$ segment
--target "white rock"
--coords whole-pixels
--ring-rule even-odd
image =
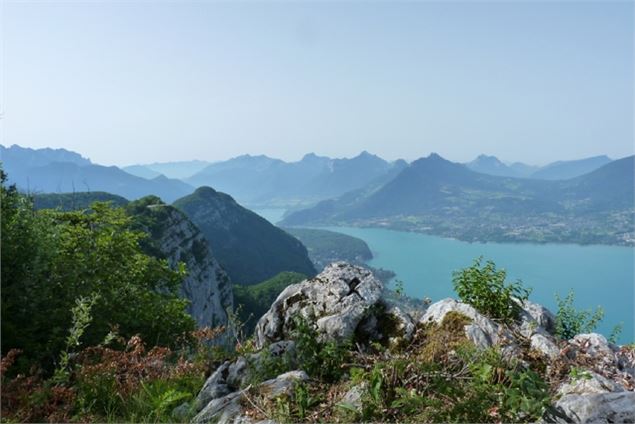
[[[298,382],[307,381],[309,378],[305,372],[300,370],[292,371],[280,375],[273,379],[268,380],[262,383],[259,387],[259,392],[265,395],[269,398],[274,398],[283,395],[292,395],[294,391],[295,387]]]
[[[234,422],[237,418],[241,416],[243,411],[241,403],[243,392],[239,391],[211,401],[192,419],[192,423],[212,423],[225,424]]]
[[[234,423],[250,423],[252,420],[243,415],[243,409],[242,405],[246,395],[245,390],[240,390],[210,401],[192,420],[193,423],[217,423],[221,424]],[[265,396],[270,399],[283,395],[293,396],[296,383],[310,379],[304,371],[292,371],[280,375],[273,379],[267,380],[258,386],[260,394]]]
[[[230,362],[225,362],[207,379],[203,387],[198,394],[194,404],[197,411],[199,411],[207,405],[210,401],[224,396],[230,393],[233,390],[228,386],[227,381],[228,371],[230,366]]]
[[[361,412],[363,406],[362,399],[365,389],[365,383],[354,386],[346,392],[342,398],[339,403],[352,407]]]
[[[195,320],[199,327],[207,327],[226,326],[228,321],[227,310],[233,309],[233,292],[231,283],[227,275],[215,258],[207,241],[201,231],[180,211],[172,206],[161,203],[157,203],[148,206],[144,213],[151,214],[156,214],[161,217],[159,228],[154,230],[158,239],[158,246],[172,268],[176,267],[179,262],[184,262],[187,268],[188,274],[184,279],[180,291],[181,296],[189,300],[187,311]],[[224,341],[221,336],[217,341]]]
[[[340,341],[352,337],[358,325],[370,307],[377,303],[383,290],[383,285],[369,270],[342,262],[338,262],[328,266],[316,277],[288,287],[280,294],[269,310],[257,323],[255,333],[256,345],[260,348],[267,343],[290,338],[295,317],[300,316],[317,324],[318,336],[323,340],[333,340]]]
[[[562,396],[566,395],[575,394],[583,395],[590,394],[595,394],[613,392],[619,392],[624,391],[623,387],[615,382],[606,378],[603,376],[591,371],[580,371],[581,375],[560,386],[557,393]]]
[[[537,327],[541,328],[551,334],[555,334],[555,329],[556,317],[549,309],[539,304],[526,300],[522,302],[523,311],[521,314],[521,320],[523,323],[532,321],[536,323]]]
[[[225,362],[207,379],[203,387],[196,398],[194,405],[197,411],[199,411],[212,400],[217,399],[246,386],[252,375],[252,371],[259,367],[263,358],[264,352],[260,351],[252,354],[246,357],[240,357],[233,362]],[[291,341],[281,341],[267,346],[267,356],[274,357],[280,357],[287,354],[288,366],[296,366],[295,355],[295,343]]]
[[[560,353],[560,350],[551,337],[544,335],[546,334],[536,333],[531,336],[530,341],[530,348],[536,350],[540,352],[549,358],[554,359],[558,357]]]
[[[511,342],[513,338],[510,332],[478,312],[475,308],[470,305],[458,302],[452,298],[447,298],[431,305],[421,319],[419,323],[433,323],[440,324],[448,312],[457,312],[472,320],[465,327],[465,334],[475,345],[482,348],[486,348],[506,342]]]
[[[556,422],[591,423],[631,423],[635,422],[635,392],[625,391],[620,392],[600,393],[596,394],[582,395],[573,394],[564,396],[557,402],[555,406],[564,417],[557,419]]]
[[[596,333],[577,334],[571,341],[570,339],[569,344],[578,346],[580,350],[589,355],[594,357],[597,356],[611,356],[618,350],[616,346],[609,343],[603,335]]]

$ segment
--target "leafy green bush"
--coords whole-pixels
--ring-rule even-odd
[[[522,309],[520,303],[528,298],[531,289],[524,288],[520,281],[513,282],[508,284],[505,283],[506,274],[505,270],[497,270],[494,262],[488,261],[482,266],[482,257],[475,260],[472,266],[454,273],[453,280],[454,289],[462,302],[472,305],[480,312],[492,318],[507,322],[517,320]]]
[[[71,212],[49,210],[35,211],[31,199],[17,192],[16,187],[5,187],[6,174],[2,173],[1,199],[2,223],[1,258],[2,310],[2,353],[6,354],[11,349],[19,349],[23,352],[11,372],[26,372],[33,365],[43,368],[47,375],[53,371],[61,351],[65,350],[68,330],[72,325],[72,312],[76,299],[97,297],[91,309],[92,322],[83,330],[83,342],[89,346],[99,344],[114,327],[125,339],[137,334],[157,345],[174,346],[181,335],[194,329],[194,321],[186,312],[187,301],[177,296],[185,272],[183,268],[173,272],[165,260],[160,260],[143,252],[140,245],[146,234],[131,229],[132,221],[121,208],[113,208],[105,203],[94,203],[88,210]]]
[[[572,289],[563,300],[556,293],[556,299],[558,306],[558,311],[556,317],[556,334],[562,339],[568,340],[574,337],[578,334],[592,332],[602,320],[604,316],[604,310],[599,306],[594,312],[590,309],[578,311],[574,306],[574,293]]]

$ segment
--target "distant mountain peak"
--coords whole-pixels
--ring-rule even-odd
[[[416,160],[412,162],[413,166],[415,163],[422,164],[428,164],[432,163],[443,164],[450,164],[455,165],[455,163],[448,160],[439,155],[438,153],[432,152],[427,157],[423,157]]]
[[[423,157],[416,160],[411,163],[410,168],[415,169],[421,171],[430,172],[443,172],[446,170],[456,169],[458,167],[463,168],[463,165],[450,161],[444,158],[436,153],[430,153],[427,157]]]
[[[476,159],[469,163],[475,164],[477,163],[493,165],[498,166],[506,166],[503,162],[493,155],[479,154]]]
[[[365,150],[363,150],[363,151],[353,158],[351,159],[380,159],[379,157]]]
[[[476,159],[479,160],[498,160],[497,156],[484,154],[479,154]]]

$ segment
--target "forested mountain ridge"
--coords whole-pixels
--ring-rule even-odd
[[[233,282],[240,284],[255,284],[270,278],[283,271],[292,271],[314,276],[315,270],[302,243],[295,238],[253,212],[239,205],[230,195],[219,192],[209,187],[200,187],[193,193],[174,202],[174,206],[184,212],[201,230],[209,242],[215,255]]]
[[[51,209],[70,212],[75,211],[91,212],[94,202],[107,202],[113,207],[123,209],[130,220],[130,228],[148,235],[140,239],[139,244],[145,253],[159,259],[165,259],[172,270],[178,270],[181,263],[185,265],[187,272],[179,288],[179,295],[188,301],[187,310],[199,327],[227,326],[228,320],[227,312],[233,309],[233,297],[229,278],[214,256],[204,235],[187,217],[184,213],[170,205],[166,204],[156,196],[149,196],[130,202],[122,197],[100,192],[76,192],[78,193],[42,194],[33,196],[35,210]]]
[[[129,201],[124,197],[105,192],[94,192],[55,193],[38,193],[32,195],[35,209],[59,209],[65,211],[71,211],[75,210],[88,209],[92,203],[97,201],[102,202],[110,202],[115,206],[125,206]]]

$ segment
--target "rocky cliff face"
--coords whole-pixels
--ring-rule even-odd
[[[453,414],[462,407],[482,410],[482,415],[455,415],[459,422],[470,416],[488,422],[535,422],[635,422],[635,348],[614,346],[599,334],[581,334],[570,340],[562,340],[554,335],[554,315],[543,306],[524,301],[519,319],[511,323],[500,322],[483,315],[470,305],[449,298],[416,310],[403,303],[386,301],[381,283],[365,269],[344,263],[334,263],[314,278],[291,286],[284,290],[257,324],[255,338],[257,350],[221,365],[210,377],[193,404],[182,406],[196,413],[193,423],[247,423],[278,419],[273,406],[287,405],[291,414],[290,420],[318,422],[340,420],[343,406],[349,421],[435,422],[439,420],[431,409],[454,404]],[[351,340],[349,360],[332,364],[325,360],[316,370],[308,362],[336,351],[332,344],[346,343],[346,339]],[[315,329],[314,341],[296,337],[293,320],[299,316]],[[343,372],[336,380],[321,378],[321,368],[330,366],[343,370],[353,365],[358,377],[352,378],[353,369]],[[466,403],[463,390],[469,390],[470,381],[488,388]],[[500,362],[483,366],[484,352],[500,352]],[[440,390],[446,390],[442,403],[431,403]],[[453,399],[448,387],[459,389],[459,396]],[[317,406],[310,412],[310,396],[315,397]],[[315,349],[307,356],[307,343]],[[408,409],[391,406],[404,404]],[[522,384],[514,385],[518,376]]]
[[[151,238],[146,241],[146,249],[155,255],[166,259],[171,267],[176,267],[179,262],[183,262],[186,266],[188,273],[182,284],[181,291],[182,296],[190,301],[188,311],[196,321],[199,327],[226,325],[228,320],[227,311],[233,309],[233,294],[230,279],[214,257],[205,238],[199,229],[179,210],[163,203],[157,198],[148,197],[131,203],[128,207],[138,224],[151,234]]]

